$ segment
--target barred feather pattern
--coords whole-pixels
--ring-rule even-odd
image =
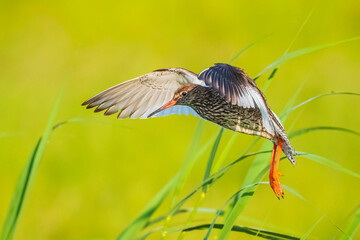
[[[274,134],[273,129],[272,123],[269,117],[268,108],[266,104],[265,98],[261,91],[257,88],[256,83],[241,69],[228,64],[218,63],[213,66],[201,72],[198,77],[200,80],[204,81],[206,86],[210,87],[218,91],[220,95],[224,98],[226,102],[245,108],[258,108],[261,112],[261,117],[263,122],[263,126],[266,128],[269,133]]]
[[[211,88],[200,86],[196,86],[193,90],[188,93],[187,97],[178,101],[178,105],[184,105],[189,106],[194,109],[197,114],[204,119],[212,122],[230,130],[251,135],[261,136],[270,140],[277,144],[277,138],[282,139],[284,143],[282,150],[291,162],[293,164],[295,164],[295,160],[293,155],[294,151],[290,144],[285,131],[276,115],[271,110],[270,119],[274,127],[273,131],[268,131],[266,127],[263,125],[262,114],[258,107],[243,107],[238,105],[229,103],[221,96],[219,92]]]

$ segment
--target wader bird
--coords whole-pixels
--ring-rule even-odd
[[[255,83],[242,69],[226,64],[218,63],[203,71],[198,75],[188,70],[181,68],[160,69],[114,86],[96,95],[83,103],[88,108],[96,107],[95,112],[106,110],[104,115],[109,115],[119,112],[117,118],[144,118],[164,116],[172,114],[191,114],[212,122],[233,131],[259,136],[269,139],[274,143],[272,154],[269,178],[271,187],[278,198],[284,195],[279,179],[279,166],[281,151],[282,150],[291,163],[295,165],[294,151],[288,139],[285,131],[278,117],[268,106],[264,95],[257,87]]]

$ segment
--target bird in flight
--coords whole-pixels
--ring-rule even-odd
[[[160,69],[116,85],[94,96],[82,104],[90,108],[96,107],[95,112],[106,110],[103,115],[110,115],[118,113],[117,118],[143,118],[166,116],[173,114],[191,114],[217,124],[233,131],[264,137],[273,142],[273,146],[269,178],[271,187],[278,198],[283,197],[284,193],[279,180],[279,166],[281,151],[282,150],[291,163],[295,166],[294,151],[287,137],[285,130],[276,114],[269,108],[264,95],[257,87],[255,83],[242,69],[223,63],[218,63],[213,66],[204,70],[198,75],[183,68],[176,68]]]

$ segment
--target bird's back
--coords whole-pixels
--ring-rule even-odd
[[[203,118],[219,125],[230,130],[247,134],[261,136],[273,141],[274,136],[266,130],[263,124],[261,112],[258,108],[247,108],[237,105],[226,102],[224,98],[216,91],[211,88],[201,86],[197,86],[194,90],[199,92],[196,95],[202,98],[192,102],[190,106]]]

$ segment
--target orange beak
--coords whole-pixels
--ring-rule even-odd
[[[159,113],[159,112],[171,107],[175,105],[176,105],[177,101],[173,99],[171,100],[167,103],[161,107],[150,114],[149,114],[147,118],[151,117],[156,114]]]

